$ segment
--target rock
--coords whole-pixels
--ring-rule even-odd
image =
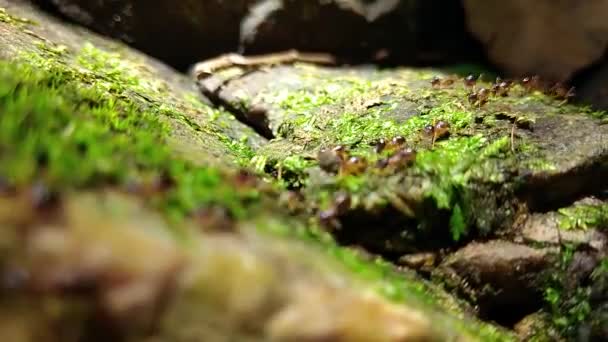
[[[103,1],[39,0],[38,2],[85,26],[105,35],[119,39],[149,54],[180,68],[187,68],[194,60],[216,55],[237,48],[239,43],[239,27],[241,19],[246,15],[249,6],[256,2],[252,0],[224,1],[219,0],[207,1],[190,0],[177,3],[159,0],[145,4],[135,1]]]
[[[192,160],[233,166],[236,162],[231,139],[245,139],[253,146],[258,146],[266,141],[248,127],[234,120],[231,114],[224,112],[217,112],[215,121],[208,119],[213,109],[204,103],[200,96],[189,80],[170,68],[154,59],[88,32],[65,25],[49,16],[26,5],[3,1],[0,5],[15,16],[27,16],[33,24],[16,26],[4,23],[0,42],[2,59],[21,60],[28,60],[38,68],[56,68],[58,73],[66,71],[59,69],[67,63],[67,67],[80,68],[78,76],[110,89],[116,88],[139,108],[159,108],[163,104],[162,118],[172,127],[169,139],[175,149]],[[129,87],[121,86],[119,82],[128,83]],[[32,55],[42,56],[34,60]],[[34,23],[45,23],[40,25]]]
[[[596,108],[604,110],[608,110],[608,102],[607,98],[608,92],[608,65],[604,60],[582,72],[580,76],[576,78],[577,84],[577,94],[581,102],[594,106]]]
[[[490,59],[510,75],[536,74],[558,81],[567,80],[577,72],[601,59],[608,44],[608,25],[605,21],[603,15],[608,9],[608,1],[557,2],[549,1],[541,1],[531,2],[523,0],[504,2],[497,6],[478,0],[465,0],[464,5],[468,28],[483,44]]]
[[[537,249],[504,241],[497,240],[481,243],[471,243],[444,259],[435,272],[435,276],[439,277],[452,286],[456,286],[458,290],[468,295],[478,308],[481,316],[508,325],[515,323],[524,316],[541,308],[543,296],[543,272],[550,272],[556,251],[552,251],[548,249]]]
[[[404,3],[394,0],[365,1],[361,0],[312,1],[304,0],[278,0],[200,1],[192,0],[176,2],[158,0],[144,5],[135,1],[130,1],[36,0],[41,4],[58,12],[74,21],[107,35],[121,40],[180,69],[184,69],[202,59],[213,57],[222,53],[240,51],[249,54],[284,50],[294,48],[310,51],[330,52],[349,59],[369,61],[374,58],[395,61],[425,63],[459,59],[465,56],[480,57],[481,51],[465,29],[463,13],[458,1],[417,1]],[[441,12],[435,9],[441,5]]]
[[[339,217],[342,228],[335,230],[336,237],[345,244],[361,244],[374,252],[396,258],[401,255],[449,246],[455,237],[489,235],[510,229],[522,212],[522,203],[532,211],[547,211],[605,188],[607,145],[597,143],[608,139],[608,126],[602,124],[601,114],[563,103],[546,95],[529,93],[519,83],[513,86],[506,97],[490,96],[489,102],[482,106],[472,105],[466,97],[470,90],[459,77],[431,69],[424,70],[404,68],[378,70],[372,67],[335,68],[296,63],[246,71],[237,67],[226,69],[199,81],[204,93],[213,96],[216,103],[238,109],[237,114],[246,117],[250,108],[261,106],[267,109],[264,131],[274,138],[260,150],[255,164],[267,170],[289,168],[295,184],[307,184],[303,189],[312,210],[339,191],[348,191],[353,199],[350,210]],[[320,150],[344,145],[348,154],[367,160],[366,171],[359,174],[325,174],[316,169],[328,167],[323,157],[322,165],[315,161]],[[439,121],[445,121],[450,125],[449,134],[437,140],[425,132],[425,127]],[[416,149],[416,157],[403,168],[396,166],[398,149]],[[400,136],[404,139],[377,153],[376,146],[381,139],[389,142]],[[434,76],[444,79],[446,85],[437,87],[430,84]],[[479,80],[476,87],[490,89],[492,84]],[[450,224],[462,227],[450,230]]]
[[[410,254],[404,255],[399,258],[398,262],[403,265],[416,270],[420,272],[426,272],[430,273],[436,265],[438,256],[434,253],[430,253],[422,253]]]
[[[557,341],[561,340],[558,333],[551,325],[549,315],[540,312],[536,312],[526,316],[514,326],[514,329],[521,341],[526,341],[534,339]]]
[[[588,321],[584,323],[580,329],[579,334],[588,336],[590,340],[604,340],[608,339],[608,259],[605,256],[602,263],[596,268],[591,276],[590,296],[589,299],[591,310]]]
[[[589,227],[585,229],[564,229],[560,223],[565,219],[565,215],[558,212],[551,212],[543,214],[534,214],[528,217],[521,227],[520,234],[524,241],[538,243],[546,243],[556,245],[566,243],[589,246],[588,247],[601,254],[607,253],[607,236],[601,231],[602,227]],[[575,205],[570,208],[576,208],[576,203]],[[562,211],[569,209],[563,208]]]

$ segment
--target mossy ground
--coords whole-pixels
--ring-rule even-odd
[[[236,219],[245,220],[254,216],[253,212],[263,208],[257,202],[259,196],[258,189],[246,186],[240,188],[237,180],[218,168],[200,166],[173,156],[170,148],[160,142],[166,141],[169,128],[154,111],[142,111],[127,100],[110,100],[95,89],[85,88],[64,79],[57,79],[55,74],[33,68],[25,64],[2,62],[0,74],[0,105],[4,108],[0,123],[1,172],[7,188],[24,189],[35,183],[42,184],[51,191],[60,193],[73,189],[83,189],[113,187],[127,191],[133,188],[156,187],[159,182],[166,181],[171,185],[145,199],[149,204],[162,210],[173,219],[179,219],[204,206],[217,205],[227,208]],[[310,228],[290,226],[279,220],[273,225],[263,219],[258,223],[262,230],[315,240],[326,239],[326,251],[362,279],[376,284],[378,292],[397,302],[411,302],[415,297],[429,305],[447,305],[457,312],[457,305],[446,296],[435,297],[440,292],[415,277],[398,273],[384,261],[370,262],[351,252],[335,245],[329,237],[321,238],[323,233],[311,233]],[[480,331],[470,332],[482,336],[487,335],[490,341],[503,333],[490,327],[478,327]],[[471,329],[471,323],[465,323],[460,329]],[[173,225],[179,230],[179,220]]]
[[[245,165],[254,154],[257,143],[250,130],[234,127],[234,120],[228,113],[203,105],[194,94],[177,99],[165,82],[153,80],[144,64],[135,63],[118,53],[110,53],[86,43],[79,49],[49,42],[38,42],[25,49],[11,61],[0,61],[0,182],[0,191],[9,195],[26,191],[33,186],[42,187],[59,196],[72,191],[110,188],[137,194],[150,206],[164,213],[179,238],[188,234],[179,228],[183,218],[202,208],[217,206],[228,209],[231,218],[243,222],[254,222],[260,232],[313,241],[311,248],[328,254],[386,297],[400,303],[420,302],[431,309],[436,306],[446,308],[457,317],[452,324],[459,330],[483,340],[492,341],[511,338],[509,334],[497,328],[465,319],[457,302],[440,290],[410,274],[402,274],[382,260],[370,261],[350,250],[340,247],[314,223],[310,224],[283,216],[282,210],[270,204],[278,194],[259,183],[228,170],[236,165]],[[173,140],[194,135],[194,142],[220,154],[225,163],[208,163],[213,159],[203,153],[200,159],[176,151]],[[287,170],[297,172],[302,169],[302,159],[282,160]],[[15,22],[2,20],[11,26]]]
[[[450,247],[474,237],[508,227],[518,208],[515,193],[523,179],[517,176],[525,173],[548,175],[561,172],[568,161],[595,157],[593,149],[556,157],[556,148],[546,141],[569,138],[551,126],[564,122],[584,123],[588,129],[598,128],[606,114],[564,104],[538,92],[528,92],[516,85],[507,98],[492,98],[482,107],[467,102],[469,90],[458,78],[452,86],[433,88],[429,83],[436,71],[355,70],[349,73],[330,71],[306,65],[285,68],[289,85],[255,81],[270,86],[250,94],[238,81],[226,88],[237,87],[235,108],[246,109],[256,102],[272,106],[269,119],[276,138],[268,143],[234,119],[230,113],[203,104],[193,92],[180,92],[179,96],[143,62],[98,48],[96,44],[64,45],[42,40],[25,47],[8,62],[0,63],[0,188],[19,191],[39,183],[54,192],[107,187],[139,192],[149,205],[165,213],[179,233],[181,220],[202,208],[217,206],[228,209],[229,215],[240,222],[253,222],[259,231],[306,241],[365,280],[380,293],[395,301],[445,307],[455,316],[465,317],[459,303],[409,272],[402,273],[381,259],[369,260],[350,249],[339,247],[313,216],[332,206],[336,194],[347,192],[351,199],[349,212],[370,214],[392,206],[404,220],[397,223],[397,239],[406,240],[407,248],[424,246],[429,240]],[[318,149],[344,145],[350,155],[366,159],[368,166],[363,173],[330,175],[320,172],[316,158]],[[404,145],[418,150],[413,165],[397,172],[374,168],[376,162],[389,156],[388,152],[375,153],[373,145],[381,138],[405,137]],[[554,308],[556,326],[573,326],[587,318],[584,298],[573,307],[554,303],[555,294],[547,290],[548,301]],[[588,207],[562,211],[564,228],[578,228],[603,222],[606,210]],[[271,203],[279,197],[277,190],[294,189],[304,194],[305,209],[300,218],[288,218],[284,210]],[[512,337],[491,325],[455,320],[453,325],[483,340],[494,341]],[[424,133],[425,126],[444,120],[450,124],[450,136],[436,141]],[[33,22],[0,11],[0,22],[21,32]],[[271,186],[229,170],[237,166],[252,168],[271,181]],[[557,118],[555,123],[546,124],[545,118]],[[479,82],[477,88],[490,84]]]

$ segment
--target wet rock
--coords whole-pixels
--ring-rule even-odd
[[[508,73],[517,75],[536,74],[556,80],[566,80],[578,71],[598,61],[603,56],[608,43],[608,25],[602,16],[608,9],[608,1],[555,2],[551,1],[541,1],[531,2],[523,0],[504,2],[497,6],[478,0],[467,0],[463,2],[469,29],[483,44],[490,59]]]
[[[585,70],[576,78],[577,86],[577,96],[582,102],[593,106],[596,108],[604,110],[608,110],[608,63],[603,61]]]
[[[344,341],[380,339],[384,341],[434,341],[456,338],[471,338],[467,333],[454,330],[452,318],[439,319],[443,314],[420,307],[393,303],[378,295],[367,283],[345,271],[335,259],[328,258],[309,245],[293,240],[261,235],[249,226],[251,222],[238,222],[240,234],[201,231],[196,220],[184,222],[181,227],[188,235],[188,244],[197,248],[186,248],[174,238],[162,217],[147,208],[134,196],[109,191],[101,192],[73,193],[66,197],[60,219],[43,223],[20,222],[30,233],[19,238],[20,249],[3,255],[3,261],[16,265],[11,269],[0,269],[3,282],[2,292],[20,305],[18,310],[6,305],[0,311],[0,326],[11,326],[10,332],[23,337],[20,341],[31,341],[26,327],[38,326],[41,332],[49,331],[48,341],[58,340],[66,328],[58,319],[86,336],[101,336],[117,339],[127,336],[157,338],[161,340],[218,339],[231,338],[280,341],[323,339],[329,338]],[[28,312],[44,296],[53,296],[57,308],[68,308],[77,298],[79,311]],[[93,322],[95,326],[82,329],[81,322]],[[13,231],[17,226],[9,225],[5,230]],[[14,314],[8,317],[4,310]]]
[[[204,104],[192,91],[193,84],[165,66],[120,44],[51,19],[23,2],[0,0],[0,103],[4,109],[0,118],[3,133],[0,143],[0,172],[12,189],[0,195],[0,295],[0,330],[13,341],[143,340],[176,341],[261,341],[304,338],[374,339],[380,333],[388,340],[478,340],[483,336],[510,337],[509,332],[465,315],[462,304],[441,289],[408,272],[399,273],[381,260],[367,260],[336,244],[326,235],[313,228],[309,215],[289,216],[278,205],[281,195],[250,171],[235,166],[252,162],[267,170],[254,151],[266,141],[220,109]],[[48,198],[44,193],[56,193],[57,205],[38,205],[48,201],[32,201],[31,186],[41,179],[50,191],[36,191],[38,200]],[[346,210],[357,198],[332,196],[339,211]],[[297,166],[313,159],[294,159],[282,166],[294,173]]]
[[[589,303],[591,307],[591,311],[588,321],[581,325],[579,329],[579,336],[584,336],[589,338],[589,341],[598,340],[608,340],[608,261],[605,257],[603,263],[598,266],[591,277],[592,285],[591,283],[590,292]]]
[[[504,325],[509,325],[513,324],[526,315],[539,309],[542,305],[543,294],[542,290],[543,278],[543,272],[549,272],[556,252],[548,249],[538,249],[505,241],[496,240],[482,243],[473,242],[444,259],[433,275],[439,277],[469,298],[478,308],[480,316],[499,322]]]

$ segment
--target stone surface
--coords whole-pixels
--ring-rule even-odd
[[[519,206],[524,203],[532,211],[556,209],[572,200],[606,187],[608,126],[602,124],[603,114],[568,105],[536,91],[529,92],[519,85],[513,85],[507,97],[493,97],[483,106],[473,105],[466,99],[470,91],[461,79],[447,71],[428,69],[403,69],[378,70],[372,67],[340,68],[324,68],[302,64],[266,68],[246,72],[235,66],[199,81],[204,93],[232,110],[241,119],[273,139],[259,151],[254,164],[261,170],[278,172],[295,187],[306,184],[302,189],[313,209],[320,212],[330,206],[335,193],[346,190],[352,197],[350,209],[339,213],[341,223],[335,233],[344,244],[360,243],[374,251],[396,256],[449,244],[451,239],[448,227],[454,216],[453,208],[458,205],[463,213],[466,233],[486,235],[502,230],[508,230],[521,213]],[[329,166],[318,167],[319,150],[342,145],[353,155],[366,159],[369,166],[362,174],[328,173]],[[414,162],[400,170],[376,167],[394,153],[374,153],[374,146],[381,138],[388,142],[396,136],[403,136],[405,147],[419,150]],[[424,133],[425,126],[442,120],[451,125],[450,135],[433,143],[433,137]],[[434,75],[451,80],[452,85],[437,87],[430,85]],[[478,82],[477,87],[491,88],[491,83]],[[253,107],[257,116],[249,116]]]
[[[482,243],[471,243],[451,255],[444,260],[436,271],[436,275],[472,298],[480,311],[480,315],[496,321],[500,321],[504,324],[515,323],[524,316],[539,309],[542,304],[542,292],[543,272],[549,272],[556,252],[546,249],[537,249],[504,241],[496,240]]]
[[[261,138],[248,127],[234,120],[227,112],[219,113],[216,121],[208,119],[214,116],[212,108],[203,104],[200,95],[190,81],[171,68],[150,57],[133,50],[127,50],[123,45],[104,39],[85,30],[67,25],[22,3],[6,1],[0,5],[15,16],[26,16],[34,23],[17,30],[8,25],[1,27],[0,44],[2,48],[0,54],[4,59],[28,59],[27,52],[40,55],[42,60],[54,57],[75,68],[83,68],[82,75],[92,75],[90,82],[105,82],[105,86],[111,87],[111,81],[135,83],[136,90],[127,89],[125,95],[136,101],[140,108],[154,107],[165,109],[163,120],[167,120],[172,127],[172,141],[177,149],[193,161],[235,164],[237,156],[230,152],[230,143],[219,143],[218,135],[237,140],[246,138],[254,147],[264,143],[265,139]],[[108,68],[95,75],[97,63],[107,63]]]
[[[604,19],[604,14],[608,9],[608,1],[565,1],[557,2],[548,0],[531,2],[523,0],[505,2],[497,5],[478,0],[467,0],[463,2],[466,14],[468,29],[483,43],[490,59],[508,73],[517,75],[536,74],[556,80],[567,80],[577,72],[601,59],[608,44],[608,25]]]
[[[560,237],[563,242],[587,246],[599,252],[606,252],[606,240],[605,231],[608,220],[608,211],[605,199],[591,196],[580,199],[569,205],[547,213],[538,213],[526,218],[521,227],[521,233],[523,238],[533,242],[557,244]]]

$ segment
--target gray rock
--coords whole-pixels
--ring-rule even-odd
[[[490,59],[508,73],[517,75],[536,74],[555,80],[566,80],[578,71],[600,60],[608,44],[608,25],[605,19],[605,14],[608,10],[608,1],[530,1],[522,0],[492,3],[481,0],[464,0],[464,5],[469,29],[484,45]]]
[[[499,240],[481,243],[473,242],[444,259],[433,275],[445,281],[450,286],[455,286],[457,290],[469,297],[477,307],[481,316],[505,323],[514,323],[525,315],[541,308],[543,295],[542,289],[543,279],[543,272],[549,272],[556,255],[557,249],[537,249],[527,246]]]
[[[594,249],[598,252],[606,253],[608,240],[604,233],[595,229],[581,230],[564,230],[560,228],[556,213],[549,213],[545,214],[534,214],[527,218],[520,231],[522,238],[527,242],[545,243],[557,245],[563,243],[584,244]]]

